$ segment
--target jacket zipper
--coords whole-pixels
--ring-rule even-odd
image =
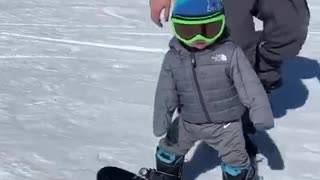
[[[206,106],[204,100],[202,92],[200,88],[200,86],[197,75],[196,71],[197,65],[195,57],[195,54],[193,53],[191,54],[191,58],[192,68],[193,76],[195,83],[197,91],[200,101],[201,106],[204,112],[206,118],[208,122],[211,122],[209,114]]]

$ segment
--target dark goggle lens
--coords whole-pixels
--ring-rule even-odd
[[[208,38],[213,38],[217,36],[221,30],[223,23],[222,19],[221,21],[217,21],[205,24],[181,24],[175,23],[174,26],[176,32],[180,37],[184,39],[189,40],[196,36],[200,34],[205,37]]]
[[[194,25],[178,24],[174,24],[174,27],[176,32],[181,38],[189,40],[191,39],[197,35],[201,33],[201,25]]]
[[[209,23],[205,25],[205,34],[202,35],[208,38],[213,38],[217,36],[220,32],[223,27],[221,26],[223,26],[223,22],[221,21],[216,21],[218,22]]]

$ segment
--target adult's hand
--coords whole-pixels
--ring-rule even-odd
[[[150,8],[151,18],[154,23],[160,27],[163,27],[163,25],[161,21],[161,13],[164,9],[164,20],[167,21],[168,21],[170,13],[171,5],[171,0],[150,0]]]

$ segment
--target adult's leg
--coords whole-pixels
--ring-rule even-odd
[[[307,35],[310,17],[309,9],[306,0],[259,0],[255,6],[256,17],[263,21],[263,30],[261,34],[261,41],[257,49],[257,66],[259,76],[266,89],[271,90],[281,86],[281,68],[282,60],[295,57],[301,49],[306,39]]]
[[[240,46],[246,55],[252,65],[255,66],[256,58],[256,48],[259,41],[259,35],[255,31],[255,25],[253,19],[253,17],[251,13],[254,7],[255,0],[223,0],[224,8],[225,8],[226,20],[227,27],[230,33],[231,39]]]
[[[258,148],[257,147],[250,138],[249,135],[250,134],[255,134],[256,131],[252,121],[250,119],[249,115],[249,111],[247,110],[244,115],[243,115],[241,120],[242,124],[244,137],[245,141],[245,147],[249,156],[251,159],[255,159],[256,156],[258,152]]]

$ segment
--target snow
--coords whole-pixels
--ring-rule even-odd
[[[95,174],[99,168],[108,165],[119,166],[137,172],[141,166],[154,167],[154,154],[158,139],[152,136],[152,116],[154,92],[162,59],[171,35],[170,24],[161,29],[152,24],[149,15],[148,1],[142,0],[131,1],[125,0],[112,1],[108,0],[52,0],[0,0],[0,159],[0,180],[84,180],[95,179]],[[267,179],[298,180],[320,180],[320,120],[320,111],[318,103],[320,99],[320,70],[319,66],[320,54],[320,0],[309,0],[312,17],[308,39],[299,57],[286,62],[284,72],[285,83],[283,88],[273,94],[273,104],[276,110],[276,128],[256,137],[261,151],[260,173]],[[200,143],[188,153],[185,169],[186,180],[200,180],[219,179],[221,175],[216,152],[204,144]]]

